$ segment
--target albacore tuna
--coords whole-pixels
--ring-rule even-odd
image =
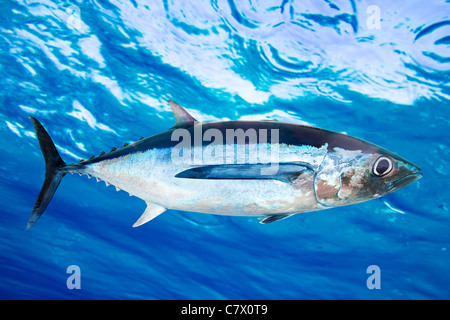
[[[50,137],[39,121],[30,116],[36,132],[46,164],[45,180],[29,220],[27,229],[34,225],[45,210],[63,177],[69,172],[94,177],[142,199],[147,203],[147,209],[133,226],[142,225],[169,209],[212,214],[262,217],[260,223],[268,223],[283,219],[297,213],[331,208],[374,199],[395,191],[419,179],[422,175],[419,167],[389,151],[368,142],[343,134],[303,125],[273,121],[233,121],[202,123],[196,120],[185,110],[173,101],[169,101],[175,117],[175,126],[166,131],[121,147],[77,163],[67,165],[61,158]]]

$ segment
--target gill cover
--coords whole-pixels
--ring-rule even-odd
[[[362,163],[370,156],[363,154],[360,150],[350,151],[340,148],[334,148],[332,152],[327,153],[314,179],[314,189],[317,202],[328,207],[338,206],[350,203],[346,190],[343,190],[341,180],[342,176],[351,172],[355,174],[359,174],[358,170],[362,169]]]

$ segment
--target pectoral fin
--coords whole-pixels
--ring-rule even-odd
[[[153,219],[165,211],[167,209],[163,207],[152,203],[147,203],[147,207],[143,214],[141,216],[133,225],[133,227],[137,227],[142,225]]]
[[[311,170],[306,165],[293,162],[291,163],[252,164],[234,164],[210,165],[197,167],[186,170],[175,175],[176,178],[201,179],[231,179],[246,180],[269,179],[279,180],[288,183],[293,176],[298,176],[299,173]]]
[[[269,215],[262,218],[260,219],[263,219],[259,222],[262,224],[266,224],[278,221],[289,217],[293,215],[294,214],[272,214],[274,215]]]

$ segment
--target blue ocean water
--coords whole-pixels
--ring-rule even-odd
[[[450,5],[448,1],[281,0],[273,1],[229,0],[197,1],[153,0],[91,1],[9,0],[0,2],[0,171],[0,299],[450,299],[450,204],[449,199]],[[176,100],[200,120],[271,119],[308,124],[356,136],[387,148],[422,167],[424,175],[418,182],[381,199],[315,213],[305,213],[268,225],[261,225],[256,218],[217,216],[170,210],[139,228],[131,227],[146,207],[144,201],[84,177],[66,176],[44,215],[31,230],[24,230],[44,177],[44,162],[28,114],[37,117],[48,130],[65,161],[69,163],[168,129],[174,122],[167,100]],[[368,266],[379,265],[381,289],[369,290],[366,284]],[[68,266],[80,266],[81,289],[67,289]]]

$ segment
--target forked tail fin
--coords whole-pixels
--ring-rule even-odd
[[[38,120],[30,116],[29,117],[33,124],[45,161],[45,179],[42,187],[29,219],[26,230],[27,230],[33,226],[45,210],[50,202],[54,194],[62,179],[66,173],[61,170],[66,164],[61,158],[52,140],[45,129]]]

